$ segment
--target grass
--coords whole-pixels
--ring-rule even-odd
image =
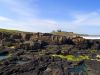
[[[90,50],[91,53],[96,53],[98,51],[96,50]]]
[[[51,56],[57,57],[56,56],[61,58],[66,59],[69,61],[80,61],[85,59],[89,59],[89,57],[88,56],[84,56],[80,55],[79,57],[75,57],[74,55],[65,55],[67,56],[62,55],[58,55],[55,54]]]
[[[75,35],[73,33],[63,32],[50,32],[55,35],[60,35],[64,36],[71,35],[69,36]]]
[[[79,61],[87,59],[92,60],[94,60],[100,62],[100,56],[100,55],[97,56],[99,59],[90,59],[89,56],[84,55],[86,56],[81,55],[77,57],[76,57],[73,55],[65,55],[67,56],[54,54],[51,56],[57,57],[61,57],[59,58],[65,59],[69,61]]]
[[[4,29],[0,28],[0,32],[22,32],[17,30],[12,30]]]
[[[59,32],[57,31],[53,31],[50,33],[56,35],[69,36],[87,36],[87,34],[81,34],[70,32],[63,31]]]
[[[12,33],[22,33],[20,32],[27,33],[31,33],[33,32],[29,32],[16,30],[4,29],[0,28],[0,32],[2,32],[7,33],[5,32]]]
[[[74,57],[76,56],[70,55],[65,55],[67,56],[59,55],[52,55],[54,56],[58,56],[58,57],[67,59],[69,61],[79,61],[84,59],[88,59],[88,57],[84,56]]]

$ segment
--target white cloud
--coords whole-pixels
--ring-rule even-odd
[[[56,28],[55,24],[56,22],[51,20],[47,20],[41,19],[36,18],[38,13],[37,8],[37,4],[35,2],[38,0],[0,0],[0,2],[4,3],[8,7],[10,11],[14,12],[15,13],[11,15],[18,15],[18,19],[17,20],[13,19],[11,22],[11,18],[7,17],[0,16],[0,27],[4,28],[15,29],[21,30],[32,31],[43,31],[41,30],[45,31],[49,30],[49,31]],[[30,5],[31,1],[33,5],[32,4],[32,9]]]
[[[1,19],[0,20],[0,28],[3,28],[14,29],[26,31],[31,31],[35,32],[33,31],[37,32],[40,31],[38,32],[42,32],[51,31],[57,29],[57,25],[56,21],[48,20],[34,19],[27,19],[27,21],[23,20],[20,21],[16,20],[11,20],[10,18],[4,17]],[[1,22],[2,20],[7,21],[5,22]]]
[[[38,10],[36,2],[38,0],[0,0],[0,2],[1,2],[8,7],[9,10],[16,14],[20,17],[20,16],[31,17],[36,17],[34,16],[38,14],[37,8]],[[32,6],[31,8],[30,4],[31,6],[31,1],[33,5]]]
[[[38,0],[2,0],[4,1],[0,1],[1,2],[2,2],[8,6],[10,11],[14,12],[15,14],[13,15],[18,15],[18,19],[12,19],[14,21],[8,21],[11,20],[11,18],[7,17],[4,17],[5,20],[9,20],[6,22],[4,22],[0,23],[0,27],[2,28],[15,29],[27,31],[38,31],[42,32],[51,31],[57,29],[57,22],[49,19],[41,19],[37,18],[38,14],[37,16],[38,12],[38,9],[34,7],[37,7],[37,4],[35,2]],[[33,2],[32,8],[30,7],[30,3]],[[3,21],[3,18],[2,19]]]
[[[49,19],[39,19],[37,18],[33,19],[35,18],[30,18],[19,20],[12,20],[6,17],[0,17],[0,22],[3,21],[8,21],[5,23],[6,22],[2,23],[3,26],[3,24],[7,26],[5,26],[6,28],[15,29],[27,31],[36,31],[37,32],[38,31],[43,32],[55,30],[60,29],[64,30],[62,29],[66,30],[64,29],[68,30],[72,30],[76,29],[81,26],[87,25],[92,26],[100,26],[100,20],[99,22],[100,18],[100,14],[97,12],[90,12],[92,13],[78,14],[74,14],[73,19],[74,17],[74,20],[66,21],[61,22]],[[2,25],[1,27],[3,27]],[[8,26],[10,27],[7,27]]]
[[[5,22],[12,21],[12,20],[6,17],[0,16],[0,22]]]
[[[63,22],[58,23],[64,26],[60,28],[64,29],[68,30],[66,29],[71,30],[72,30],[80,28],[82,26],[87,26],[85,27],[90,26],[100,26],[100,11],[92,11],[94,12],[86,13],[75,13],[71,14],[71,17],[75,19],[71,20],[67,21],[67,20]]]
[[[100,12],[98,11],[87,13],[74,13],[70,16],[73,16],[71,17],[75,19],[71,20],[66,21],[68,20],[66,20],[62,22],[60,21],[49,19],[39,19],[38,16],[39,11],[37,7],[37,4],[35,2],[39,0],[0,0],[0,2],[1,2],[8,6],[9,10],[13,12],[14,14],[11,15],[18,15],[18,19],[15,19],[17,20],[8,17],[0,16],[0,27],[3,28],[15,29],[27,31],[38,31],[43,32],[55,30],[59,29],[70,30],[76,29],[81,26],[85,25],[100,26]],[[33,2],[32,8],[31,9],[30,3]]]
[[[96,26],[100,26],[100,12],[98,11],[94,12],[92,12],[83,14],[79,14],[75,15],[75,20],[71,22],[74,24],[79,25],[89,25]]]

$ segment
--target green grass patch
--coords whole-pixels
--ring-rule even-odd
[[[4,29],[0,28],[0,32],[22,32],[17,30],[12,30]]]
[[[4,29],[0,28],[0,32],[7,33],[15,33],[13,34],[18,33],[23,33],[21,32],[26,33],[31,33],[33,32],[28,32],[16,30]]]
[[[89,57],[88,56],[84,56],[80,55],[81,56],[76,57],[73,55],[65,55],[67,56],[62,55],[58,55],[55,54],[51,56],[57,57],[56,56],[61,58],[66,59],[69,61],[80,61],[85,59],[89,59]]]
[[[96,50],[90,50],[91,53],[96,53],[98,51]]]

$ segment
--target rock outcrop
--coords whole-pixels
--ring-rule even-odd
[[[0,75],[86,75],[88,72],[88,68],[91,68],[89,72],[90,74],[91,75],[100,75],[99,68],[100,62],[96,61],[92,61],[91,58],[96,58],[94,59],[98,60],[100,59],[96,57],[97,54],[100,55],[99,51],[100,49],[100,40],[87,40],[83,38],[78,36],[74,37],[70,37],[59,35],[55,35],[48,33],[36,33],[22,32],[16,33],[0,32],[0,56],[6,56],[6,58],[0,59]],[[73,60],[74,59],[76,59],[76,57],[78,61]],[[54,55],[58,55],[60,57],[58,57]],[[84,59],[80,60],[82,58]],[[71,61],[72,59],[73,61]],[[67,56],[68,55],[70,56]],[[79,56],[79,59],[78,58]],[[86,58],[88,59],[85,59]],[[95,66],[97,67],[94,67]]]

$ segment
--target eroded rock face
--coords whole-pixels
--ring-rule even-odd
[[[94,49],[99,50],[100,48],[100,40],[88,40],[84,39],[81,37],[74,37],[76,38],[72,38],[73,43],[74,43],[76,48],[81,49],[92,49],[93,50]]]
[[[23,63],[20,63],[22,64],[18,63],[14,63],[15,59],[17,61],[15,62],[20,61],[22,61],[22,59],[18,59],[18,56],[17,58],[9,59],[5,61],[2,62],[2,64],[0,64],[0,75],[70,75],[72,74],[70,73],[74,71],[69,69],[71,69],[75,67],[75,66],[79,66],[85,63],[83,62],[85,61],[73,62],[68,62],[67,60],[59,58],[60,57],[54,57],[47,55],[42,55],[44,56],[40,56],[36,57],[38,56],[34,57],[36,56],[31,56],[30,60],[23,60],[27,62]],[[23,55],[22,53],[21,57]],[[29,56],[27,55],[26,55],[27,57]]]
[[[73,37],[75,38],[71,37],[71,38],[65,36],[55,35],[47,33],[6,33],[0,32],[0,46],[3,46],[1,47],[5,46],[10,47],[15,46],[15,48],[31,49],[36,49],[43,48],[43,46],[50,45],[64,45],[62,44],[74,45],[75,48],[80,49],[100,49],[100,40],[86,40],[81,37]]]
[[[58,55],[62,55],[64,56],[69,55],[73,55],[77,57],[80,55],[81,55],[91,55],[93,58],[94,54],[96,59],[96,53],[92,53],[90,54],[90,51],[84,51],[89,49],[95,50],[93,49],[99,50],[100,48],[100,40],[86,40],[81,37],[77,37],[71,38],[64,36],[57,35],[53,35],[48,33],[13,33],[0,33],[0,54],[3,55],[8,54],[8,52],[11,56],[9,58],[1,60],[0,63],[0,75],[67,75],[78,74],[83,75],[82,72],[75,73],[73,72],[77,70],[73,70],[78,67],[80,67],[77,69],[81,69],[82,65],[84,65],[84,63],[88,65],[88,67],[92,68],[92,70],[90,70],[90,75],[94,74],[99,75],[100,75],[99,68],[100,63],[92,61],[91,62],[89,61],[84,62],[84,59],[83,61],[79,61],[75,62],[69,61],[67,59],[59,58],[61,57],[51,56],[55,54]],[[84,68],[83,66],[82,70]],[[94,67],[95,66],[97,67]],[[93,72],[95,73],[92,73]]]
[[[100,67],[98,66],[100,66],[100,62],[93,60],[87,60],[86,63],[88,67],[87,70],[88,68],[88,73],[91,75],[100,75],[100,70],[99,72]]]
[[[21,45],[22,46],[22,45],[26,47],[27,46],[26,50],[27,49],[30,48],[28,49],[33,49],[34,46],[35,50],[38,46],[39,48],[39,45],[43,46],[51,44],[53,45],[54,44],[58,45],[62,44],[66,44],[69,43],[67,44],[72,43],[68,40],[70,39],[68,39],[64,36],[53,35],[48,33],[17,33],[13,34],[9,33],[1,33],[0,38],[1,36],[0,40],[1,38],[0,42],[1,46],[9,46],[7,47],[13,46],[17,46]],[[24,47],[20,47],[22,48]]]

